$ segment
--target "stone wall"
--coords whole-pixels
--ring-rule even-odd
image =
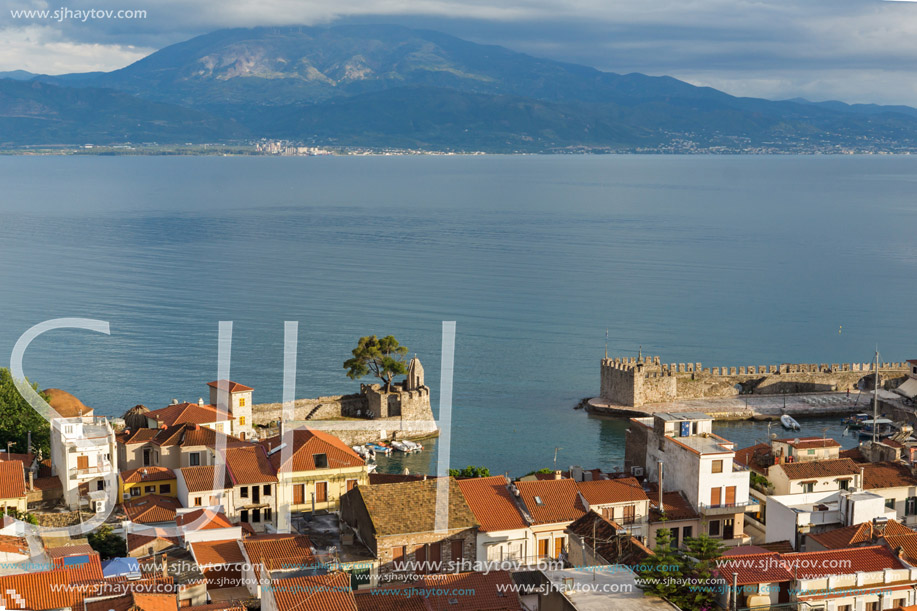
[[[601,363],[600,398],[619,405],[637,407],[650,403],[664,403],[678,400],[735,396],[741,394],[770,394],[824,392],[849,389],[855,390],[863,377],[866,388],[872,388],[873,363],[752,365],[704,368],[701,363],[662,363],[659,356],[652,357],[603,359]],[[880,382],[887,386],[896,386],[909,370],[907,363],[880,363]]]
[[[306,420],[311,419],[318,420],[345,417],[361,417],[367,414],[367,405],[365,397],[359,394],[349,394],[314,398],[298,399],[294,400],[294,420]],[[282,420],[283,412],[283,403],[255,404],[252,409],[252,417],[255,425],[265,425]]]

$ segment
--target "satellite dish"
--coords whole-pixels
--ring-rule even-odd
[[[798,437],[796,438],[795,438],[793,442],[795,444],[793,445],[798,444],[800,443],[800,439]]]
[[[779,436],[775,433],[771,433],[771,438],[772,440],[776,440],[778,437]]]

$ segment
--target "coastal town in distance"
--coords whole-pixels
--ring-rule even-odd
[[[840,611],[914,608],[917,589],[917,440],[914,436],[917,360],[834,364],[794,364],[705,367],[700,363],[663,363],[659,356],[605,357],[600,362],[599,394],[577,406],[595,417],[627,419],[624,470],[609,471],[590,465],[533,465],[528,474],[491,474],[485,464],[425,473],[386,469],[387,457],[425,452],[424,443],[444,433],[435,418],[421,360],[393,337],[366,336],[343,364],[351,379],[367,379],[359,393],[279,403],[255,403],[255,388],[233,380],[202,381],[200,399],[151,409],[137,404],[118,418],[103,417],[66,390],[50,388],[40,391],[0,370],[4,410],[46,409],[8,440],[0,465],[3,512],[1,589],[7,608],[37,610],[156,609],[310,611],[462,610],[739,609],[807,608]],[[711,430],[716,419],[760,420],[770,436],[745,448]],[[858,441],[844,449],[836,438],[800,435],[800,423],[815,415],[834,418]]]

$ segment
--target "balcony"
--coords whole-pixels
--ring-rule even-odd
[[[71,469],[70,479],[74,480],[89,479],[106,475],[112,473],[113,469],[111,462],[101,457],[97,465],[80,468]]]
[[[703,515],[708,516],[731,515],[747,512],[756,512],[760,509],[757,499],[751,498],[747,501],[738,503],[724,503],[715,505],[703,504],[699,504],[698,508]]]

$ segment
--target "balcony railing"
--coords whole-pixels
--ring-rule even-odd
[[[80,468],[71,469],[71,479],[78,479],[86,477],[95,477],[107,474],[112,472],[112,465],[110,461],[103,459],[101,459],[97,465]]]
[[[703,513],[707,515],[718,515],[727,514],[752,510],[756,510],[759,504],[758,500],[750,497],[748,501],[716,504],[706,504],[702,503],[698,505],[698,509]]]

